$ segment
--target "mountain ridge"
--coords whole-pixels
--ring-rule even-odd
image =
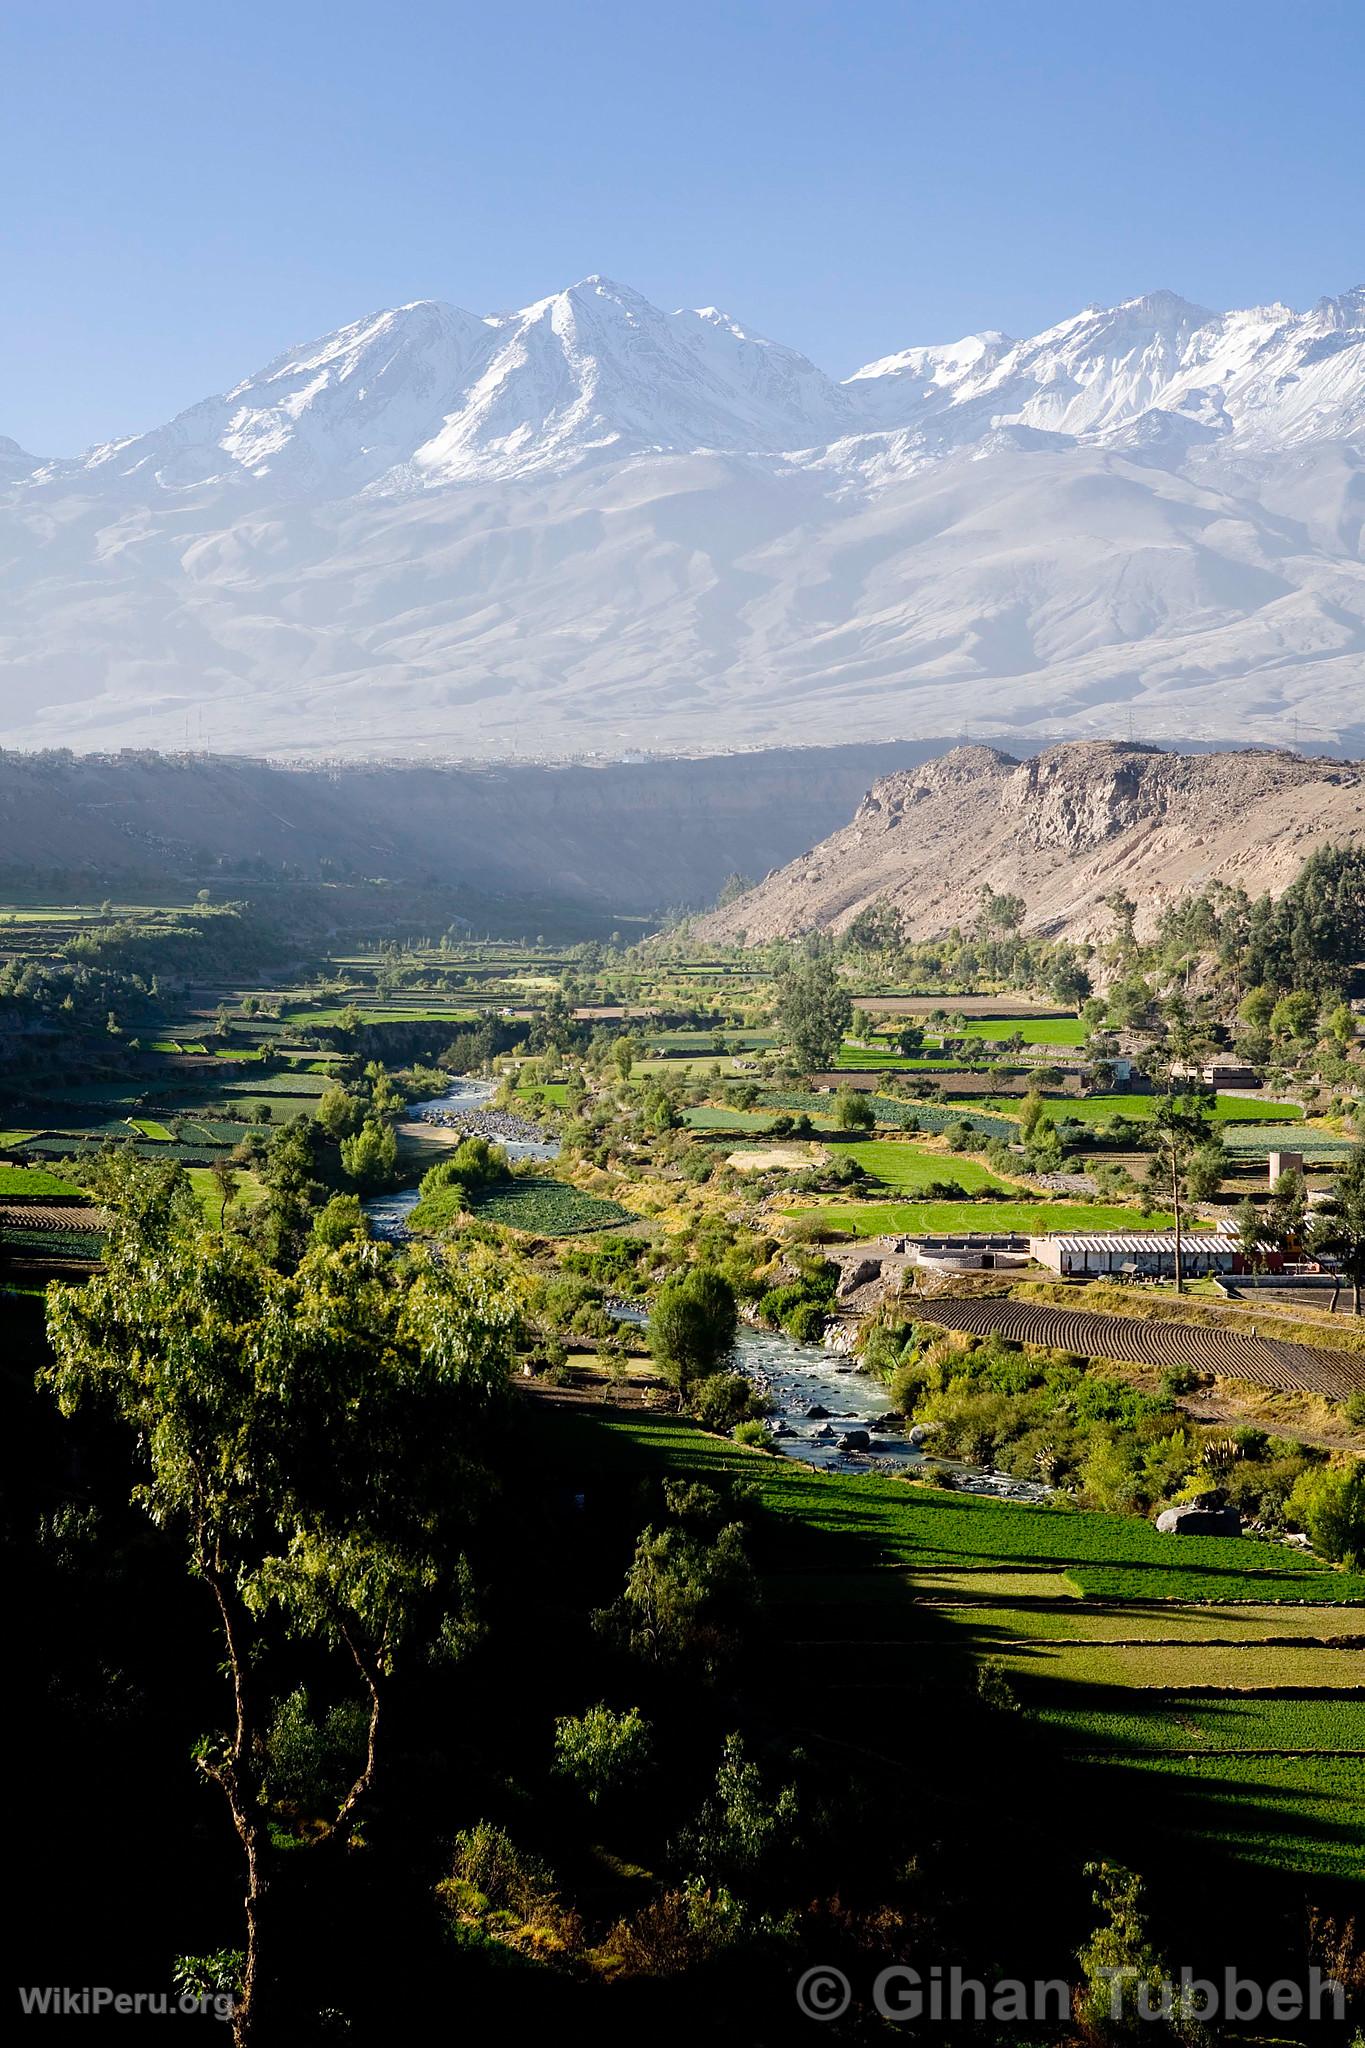
[[[596,275],[516,311],[483,316],[427,299],[373,314],[298,347],[162,425],[57,462],[0,442],[0,742],[21,745],[207,745],[293,754],[611,755],[913,737],[956,730],[1111,732],[1135,713],[1153,736],[1191,740],[1233,730],[1274,742],[1301,719],[1310,738],[1365,742],[1365,287],[1295,312],[1279,304],[1214,315],[1166,290],[1081,312],[1024,341],[994,332],[881,358],[837,384],[802,355],[713,307],[665,313],[628,287]]]
[[[1166,904],[1217,881],[1254,895],[1283,893],[1315,846],[1365,840],[1365,763],[1249,749],[1182,755],[1137,742],[1065,743],[1022,761],[995,747],[960,747],[926,764],[892,772],[873,786],[847,825],[696,926],[702,940],[758,942],[818,930],[841,931],[872,902],[888,901],[900,911],[909,937],[930,939],[973,924],[982,888],[1024,896],[1023,931],[1084,941],[1102,937],[1113,924],[1105,899],[1117,889],[1137,902],[1137,935],[1150,938]]]

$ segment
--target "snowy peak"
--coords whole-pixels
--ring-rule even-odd
[[[427,484],[565,469],[592,455],[705,449],[764,452],[822,444],[854,420],[851,406],[836,386],[800,354],[756,336],[716,308],[665,313],[634,291],[594,275],[522,311],[490,322],[499,343],[481,375],[432,441],[416,450],[411,473]]]
[[[666,312],[629,287],[596,273],[517,311],[481,316],[429,299],[381,311],[286,351],[224,394],[204,399],[153,431],[101,445],[79,463],[43,464],[0,444],[0,483],[81,481],[125,492],[196,492],[215,486],[324,501],[374,492],[386,497],[469,483],[569,473],[585,463],[700,450],[754,458],[794,457],[885,482],[964,449],[983,455],[1094,442],[1166,467],[1202,458],[1213,441],[1260,452],[1365,433],[1365,287],[1322,299],[1305,314],[1276,304],[1217,315],[1165,289],[1079,312],[1026,340],[992,330],[880,357],[838,385],[799,352],[767,338],[715,306]]]
[[[286,492],[359,490],[408,457],[414,444],[434,431],[487,343],[486,324],[474,316],[431,300],[372,315],[316,340],[291,348],[220,397],[206,399],[148,434],[98,447],[86,458],[85,469],[127,481],[142,479],[168,489],[185,489],[225,479],[254,479]]]
[[[1279,303],[1217,315],[1164,289],[1107,308],[1090,307],[1027,340],[1004,344],[999,336],[979,336],[943,348],[912,349],[868,365],[845,385],[880,425],[918,428],[941,450],[978,442],[1004,426],[1024,426],[1117,445],[1187,450],[1196,439],[1223,438],[1259,450],[1354,435],[1365,429],[1365,287],[1320,302],[1302,315]],[[1172,419],[1193,420],[1201,431],[1193,436],[1170,432]],[[1141,433],[1136,429],[1149,413],[1160,415]]]

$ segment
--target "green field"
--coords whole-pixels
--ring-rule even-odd
[[[223,1205],[222,1198],[211,1168],[190,1166],[187,1170],[189,1181],[206,1221],[214,1228],[218,1228]],[[235,1168],[238,1189],[226,1211],[229,1217],[241,1216],[255,1206],[263,1198],[264,1190],[259,1178],[253,1171]]]
[[[933,1181],[954,1181],[968,1192],[1006,1192],[1007,1185],[973,1158],[930,1150],[905,1140],[870,1139],[859,1141],[825,1140],[829,1150],[854,1160],[873,1180],[890,1189],[916,1190]]]
[[[1018,1034],[1026,1045],[1080,1046],[1088,1035],[1088,1028],[1078,1019],[1066,1017],[1029,1019],[993,1019],[969,1020],[961,1027],[953,1031],[952,1036],[971,1037],[993,1041],[1010,1040]]]
[[[515,1093],[522,1102],[533,1104],[538,1100],[561,1107],[567,1100],[567,1084],[562,1082],[534,1083],[519,1082]]]
[[[154,1119],[142,1117],[135,1117],[128,1120],[134,1130],[147,1139],[168,1142],[173,1142],[173,1134],[165,1125]]]
[[[632,1213],[617,1203],[587,1194],[570,1184],[548,1176],[529,1176],[494,1185],[475,1199],[478,1218],[539,1236],[554,1237],[604,1229],[636,1220]]]
[[[1054,1121],[1106,1122],[1119,1115],[1136,1121],[1151,1118],[1161,1097],[1154,1095],[1116,1094],[1086,1097],[1044,1098],[1044,1113]],[[1300,1105],[1219,1094],[1210,1107],[1210,1115],[1215,1122],[1240,1123],[1264,1121],[1282,1123],[1304,1116]],[[1018,1118],[1022,1106],[1020,1098],[950,1097],[950,1107],[966,1110],[977,1108]]]
[[[846,1228],[858,1236],[901,1234],[953,1235],[966,1232],[1035,1235],[1121,1230],[1139,1231],[1169,1228],[1174,1219],[1163,1211],[1141,1218],[1130,1208],[1063,1201],[1044,1202],[1034,1199],[1016,1203],[1000,1201],[895,1203],[854,1202],[785,1213],[816,1213],[823,1224]],[[952,1177],[957,1160],[950,1155],[944,1162],[943,1178]]]
[[[1105,1845],[1198,1842],[1251,1864],[1358,1879],[1365,1874],[1365,1753],[1365,1727],[1365,1658],[1342,1640],[1365,1634],[1365,1576],[1336,1570],[1285,1548],[1251,1540],[1161,1537],[1146,1520],[1052,1506],[1017,1506],[888,1479],[815,1473],[788,1460],[744,1453],[673,1418],[596,1417],[580,1410],[568,1427],[571,1470],[681,1471],[714,1484],[743,1477],[761,1502],[767,1654],[781,1696],[825,1699],[834,1730],[870,1744],[885,1718],[923,1710],[924,1686],[961,1684],[962,1659],[986,1653],[1015,1691],[1019,1712],[1009,1718],[1061,1815],[1094,1814]],[[1294,1696],[1266,1696],[1254,1687],[1289,1689]]]
[[[12,1199],[22,1197],[37,1199],[79,1196],[83,1191],[73,1183],[41,1167],[0,1165],[0,1196]]]
[[[961,1072],[972,1064],[962,1059],[940,1058],[925,1056],[904,1056],[882,1048],[870,1049],[846,1044],[837,1055],[836,1065],[840,1070],[866,1071],[887,1069],[913,1071]]]
[[[390,1005],[369,1007],[362,1001],[357,1001],[362,1025],[387,1023],[436,1021],[453,1023],[477,1021],[479,1012],[464,1006],[442,1005]],[[333,1004],[315,1008],[301,1007],[282,1012],[281,1022],[303,1028],[334,1028],[340,1025],[349,1004]]]

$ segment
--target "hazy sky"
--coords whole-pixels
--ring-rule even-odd
[[[522,1],[517,5],[229,0],[4,0],[0,25],[0,429],[37,453],[74,453],[92,440],[141,429],[255,369],[284,347],[387,304],[439,296],[481,313],[521,305],[595,270],[620,278],[665,306],[718,304],[840,374],[889,350],[990,326],[1027,334],[1082,306],[1166,285],[1214,308],[1281,297],[1296,305],[1364,281],[1365,5],[1324,0],[1072,5],[1069,0],[845,0],[826,6],[791,0]]]

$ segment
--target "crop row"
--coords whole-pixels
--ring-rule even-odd
[[[1221,1377],[1232,1377],[1279,1391],[1309,1391],[1342,1400],[1365,1385],[1365,1358],[1264,1338],[1246,1331],[1208,1329],[1190,1325],[1057,1309],[1008,1300],[935,1302],[931,1318],[941,1325],[978,1335],[997,1334],[1010,1341],[1060,1350],[1076,1355],[1175,1369],[1187,1368]]]

